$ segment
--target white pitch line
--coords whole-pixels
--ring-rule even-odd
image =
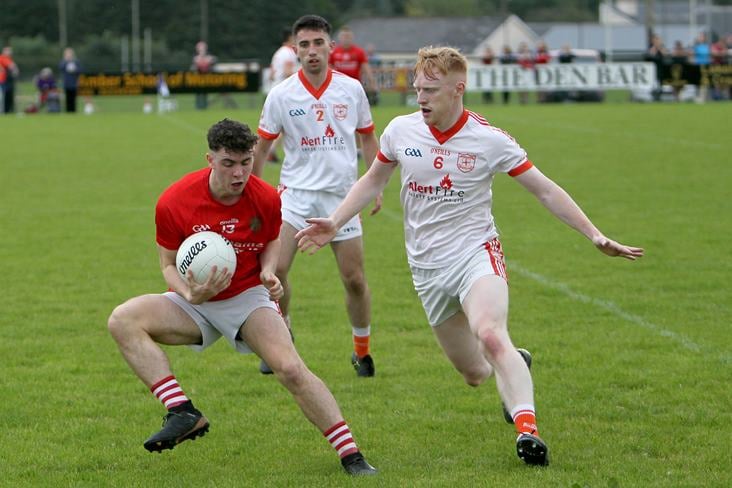
[[[568,285],[557,282],[525,268],[515,261],[510,261],[510,269],[549,288],[555,289],[574,300],[593,305],[608,311],[625,320],[681,344],[685,348],[694,352],[701,352],[701,347],[697,344],[683,335],[663,328],[637,315],[627,312],[612,302],[592,297],[573,291]],[[186,122],[166,115],[165,119],[198,134],[200,129]],[[383,207],[380,213],[389,218],[402,221],[401,213]],[[725,364],[732,363],[732,355],[727,353],[719,356],[719,360]],[[717,146],[712,143],[708,146]]]
[[[631,323],[678,343],[688,350],[695,352],[701,352],[702,348],[692,340],[681,334],[666,329],[649,321],[642,317],[626,311],[613,302],[588,296],[574,291],[567,285],[527,269],[512,259],[509,263],[509,272],[513,271],[546,287],[559,291],[568,297],[576,301],[592,305],[603,309]],[[732,363],[732,358],[728,352],[719,356],[719,360],[724,363]],[[383,212],[383,208],[382,212],[388,217],[394,219],[400,219],[400,215],[396,212],[392,211]]]
[[[174,125],[181,127],[192,133],[199,134],[205,133],[206,129],[199,128],[183,120],[177,118],[169,114],[158,114],[160,118],[169,122]]]
[[[687,349],[696,352],[700,352],[702,347],[681,334],[665,329],[639,316],[626,311],[613,302],[585,295],[572,290],[568,285],[561,283],[529,270],[512,260],[509,264],[509,270],[515,271],[519,274],[541,284],[545,287],[560,291],[566,296],[576,301],[593,305],[603,309],[629,322],[651,331],[679,343]]]

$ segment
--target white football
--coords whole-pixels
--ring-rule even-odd
[[[177,252],[176,265],[179,274],[185,281],[187,273],[191,271],[196,282],[204,283],[211,273],[211,267],[216,266],[219,271],[226,267],[231,274],[235,271],[237,263],[236,254],[232,243],[217,233],[210,231],[204,231],[193,234],[184,240]]]

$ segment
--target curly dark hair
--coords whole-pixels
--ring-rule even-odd
[[[209,130],[207,136],[209,150],[216,151],[223,148],[233,152],[242,153],[250,151],[255,145],[258,139],[256,135],[252,133],[249,127],[245,124],[225,118],[212,126]]]
[[[292,35],[296,37],[298,32],[305,29],[315,31],[323,31],[330,36],[331,32],[331,26],[327,20],[317,15],[305,15],[296,20],[292,27]]]

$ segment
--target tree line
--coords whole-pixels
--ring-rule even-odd
[[[139,6],[139,27],[140,39],[147,29],[151,39],[152,63],[140,69],[185,69],[190,65],[195,43],[205,37],[211,53],[223,61],[257,59],[266,64],[280,43],[281,32],[300,16],[307,13],[316,13],[327,18],[336,28],[354,18],[368,16],[500,16],[512,13],[527,21],[597,21],[599,0],[437,0],[23,0],[1,0],[0,5],[0,43],[12,45],[20,68],[27,76],[45,66],[56,66],[62,50],[61,39],[65,33],[66,44],[75,48],[87,71],[116,71],[120,69],[124,50],[133,58],[131,37],[134,3]],[[730,3],[730,0],[722,0],[714,3]],[[59,15],[62,7],[65,15]]]

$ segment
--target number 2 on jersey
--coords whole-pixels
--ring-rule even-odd
[[[323,121],[324,119],[324,110],[319,110],[316,110],[316,120],[319,121]]]

